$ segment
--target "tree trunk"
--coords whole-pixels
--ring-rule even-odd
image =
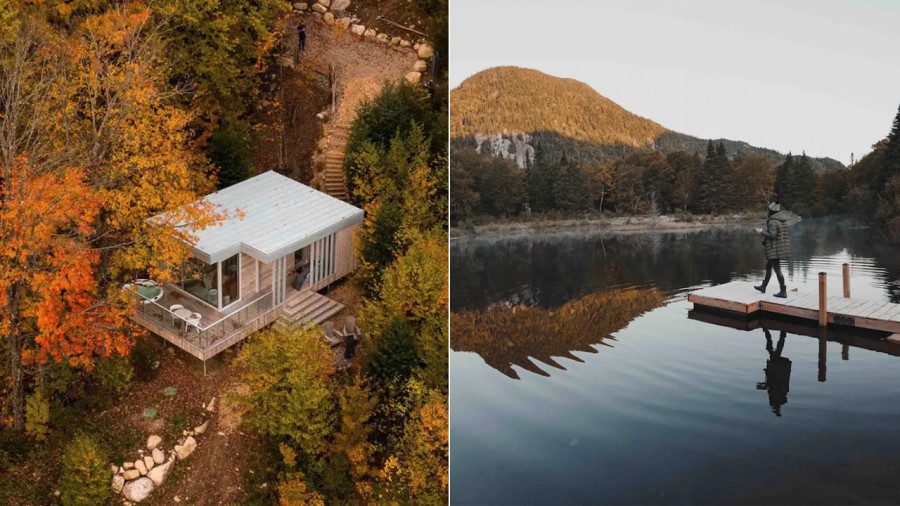
[[[7,337],[9,344],[9,371],[11,379],[11,390],[7,408],[13,419],[13,428],[17,430],[24,430],[25,425],[24,408],[24,370],[22,364],[22,337],[18,328],[19,285],[15,283],[7,288],[7,304],[8,318],[10,325],[10,332]]]

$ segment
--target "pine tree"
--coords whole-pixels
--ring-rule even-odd
[[[793,177],[794,168],[793,155],[789,152],[784,161],[778,166],[776,174],[775,189],[776,199],[787,206],[793,205],[790,185]]]
[[[898,107],[898,112],[894,119],[892,129],[887,138],[887,143],[885,151],[884,158],[882,185],[892,177],[900,174],[900,107]]]
[[[717,187],[715,174],[717,161],[716,150],[712,140],[708,140],[707,155],[699,171],[697,179],[697,210],[703,213],[710,213],[716,211],[717,199]]]

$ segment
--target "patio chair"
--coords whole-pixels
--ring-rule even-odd
[[[324,331],[324,336],[326,341],[332,347],[339,345],[342,341],[342,339],[334,334],[334,326],[333,322],[329,321],[324,323],[323,323],[322,327]]]
[[[184,309],[184,306],[179,304],[174,304],[170,306],[169,310],[174,313],[175,311],[180,309]]]
[[[353,334],[353,335],[357,335],[361,333],[359,328],[357,325],[355,316],[346,316],[345,319],[343,334],[345,336]]]
[[[200,330],[199,328],[202,317],[201,313],[192,312],[190,316],[184,320],[187,326],[188,325],[195,327],[199,335]]]

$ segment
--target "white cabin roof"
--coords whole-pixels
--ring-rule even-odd
[[[268,171],[204,197],[204,200],[217,205],[231,216],[238,210],[243,211],[243,218],[231,217],[217,225],[208,227],[196,233],[198,240],[193,252],[195,257],[209,264],[224,260],[240,252],[245,253],[263,262],[268,263],[351,225],[363,224],[363,210],[273,171]]]

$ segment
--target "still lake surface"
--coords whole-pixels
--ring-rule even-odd
[[[791,328],[740,330],[691,318],[688,291],[737,279],[761,279],[765,260],[759,237],[750,224],[717,227],[688,232],[599,233],[581,230],[502,238],[462,238],[451,242],[451,503],[456,504],[787,504],[900,503],[900,356],[822,340]],[[819,270],[829,272],[829,293],[840,294],[841,263],[851,263],[853,296],[900,302],[900,249],[847,217],[808,219],[791,226],[794,257],[785,269],[789,289],[803,283],[816,283]],[[769,290],[778,289],[774,275]]]

